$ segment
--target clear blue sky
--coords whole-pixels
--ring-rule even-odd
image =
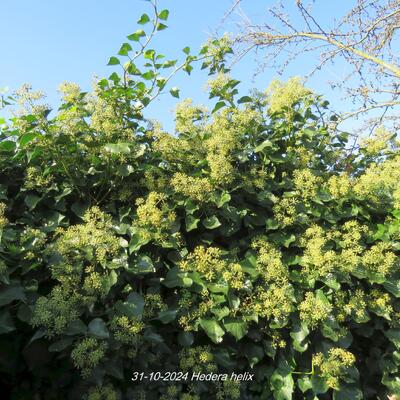
[[[38,0],[1,0],[1,27],[0,46],[2,57],[0,65],[0,88],[7,86],[12,92],[24,83],[31,83],[33,88],[43,90],[47,95],[47,102],[56,107],[58,97],[57,88],[62,81],[71,81],[80,84],[83,90],[90,90],[94,76],[104,77],[112,73],[114,67],[106,67],[109,57],[116,54],[122,42],[126,41],[126,36],[137,29],[136,21],[141,14],[150,10],[149,4],[143,0]],[[159,9],[167,8],[171,11],[168,23],[169,28],[160,33],[156,49],[172,58],[179,53],[182,48],[188,45],[194,50],[198,49],[219,25],[224,14],[231,6],[233,0],[159,0]],[[252,75],[256,68],[253,56],[248,56],[233,68],[233,76],[243,82],[241,86],[244,92],[250,88],[265,89],[271,79],[277,75],[274,71],[268,70],[258,75],[253,80]],[[190,97],[197,102],[206,103],[208,99],[203,89],[208,76],[197,71],[190,79],[184,74],[176,78],[172,84],[181,87],[181,98]],[[169,96],[164,96],[153,105],[149,111],[150,115],[160,120],[167,129],[172,129],[173,125],[172,111],[176,101]],[[324,21],[335,15],[339,17],[350,4],[343,0],[335,2],[319,1],[315,12]],[[243,8],[250,17],[260,21],[267,15],[266,10],[276,1],[270,0],[243,0]],[[293,64],[285,76],[300,75],[308,71],[306,64],[308,60],[303,59]],[[329,99],[336,98],[329,91],[321,76],[309,83],[317,91],[326,94]],[[236,30],[235,24],[227,22],[224,26],[224,30]]]

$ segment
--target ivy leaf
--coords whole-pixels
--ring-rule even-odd
[[[77,201],[72,204],[71,209],[75,215],[76,215],[82,219],[86,211],[89,207],[89,203],[87,202]]]
[[[163,20],[167,20],[169,15],[169,10],[165,9],[161,11],[158,15],[159,19]]]
[[[212,113],[214,113],[220,109],[226,106],[226,103],[224,101],[220,101],[218,102],[217,102],[212,111]]]
[[[109,61],[107,65],[116,65],[120,64],[120,60],[116,57],[110,57]]]
[[[186,227],[187,232],[188,232],[197,228],[198,223],[200,220],[201,219],[196,218],[189,214],[190,215],[187,215],[185,219]]]
[[[15,150],[16,146],[16,144],[14,141],[4,140],[0,142],[0,151],[10,152]]]
[[[178,87],[174,87],[170,89],[170,93],[173,97],[178,98],[179,98],[179,89]]]
[[[205,228],[210,229],[210,230],[218,228],[220,225],[221,227],[221,223],[219,220],[216,216],[211,216],[211,217],[204,219],[202,222]]]
[[[266,148],[272,148],[273,146],[272,142],[270,140],[266,140],[261,143],[261,144],[254,148],[255,153],[260,152]]]
[[[118,55],[123,56],[127,56],[130,51],[132,51],[132,46],[128,43],[123,43],[120,49],[119,50]]]
[[[307,390],[312,389],[312,384],[311,379],[307,376],[306,376],[299,379],[298,379],[297,383],[300,390],[301,390],[304,394]]]
[[[145,13],[144,13],[137,22],[138,24],[143,25],[149,22],[150,21],[150,17]]]
[[[178,342],[181,346],[185,347],[189,347],[193,344],[194,340],[194,337],[192,333],[188,332],[180,332],[178,335]]]
[[[309,330],[306,324],[298,324],[296,325],[295,325],[290,333],[291,338],[292,336],[293,342],[293,346],[296,351],[302,352],[306,351],[308,347],[308,343],[304,342],[307,337],[309,334]]]
[[[24,200],[25,203],[28,207],[30,211],[33,210],[41,199],[41,197],[31,194],[30,194],[26,196]]]
[[[215,202],[218,208],[220,208],[224,206],[224,204],[228,203],[231,199],[231,195],[227,192],[224,192],[219,195],[216,196],[216,198]]]
[[[361,391],[358,387],[354,385],[344,384],[340,384],[339,390],[333,392],[333,400],[360,400],[364,399],[363,393]]]
[[[166,324],[171,322],[175,320],[178,310],[176,309],[167,309],[169,310],[160,311],[157,317],[162,323]]]
[[[128,43],[122,43],[122,45],[118,52],[118,55],[123,56],[127,56],[130,51],[132,51],[132,46]]]
[[[88,331],[90,335],[95,337],[99,339],[108,339],[110,335],[105,323],[101,318],[95,318],[89,323],[88,327]]]
[[[189,287],[193,284],[193,280],[187,277],[185,273],[181,272],[178,268],[179,267],[172,267],[168,272],[166,276],[162,282],[162,284],[169,288],[180,287]]]
[[[78,335],[85,335],[87,332],[87,328],[85,324],[79,319],[72,321],[69,323],[65,332],[66,335],[71,335],[69,336]]]
[[[57,341],[50,345],[48,349],[50,353],[51,352],[60,352],[68,347],[73,343],[73,339],[69,337],[65,337]]]
[[[6,305],[16,300],[26,301],[26,297],[24,292],[24,288],[18,283],[13,283],[9,285],[6,285],[0,288],[0,306]]]
[[[40,136],[38,133],[34,132],[28,132],[20,137],[18,140],[20,146],[23,147],[25,146]]]
[[[400,329],[398,328],[391,328],[384,332],[384,334],[396,347],[400,349]]]
[[[222,342],[222,338],[225,332],[224,331],[218,323],[217,321],[209,319],[200,319],[200,325],[206,333],[209,338],[215,343],[219,343]]]
[[[161,31],[166,29],[167,27],[168,26],[162,23],[158,23],[157,26],[157,31]]]
[[[146,273],[150,273],[155,272],[155,270],[153,262],[148,256],[140,256],[137,260],[135,265],[133,269],[135,273],[141,274]]]
[[[324,379],[318,376],[314,375],[313,375],[311,379],[312,387],[314,394],[323,394],[327,392],[329,388],[329,387]]]
[[[245,346],[244,353],[249,362],[250,367],[253,368],[254,365],[261,361],[264,357],[265,356],[264,351],[262,347],[253,343],[249,343],[251,344]]]
[[[16,328],[10,313],[8,310],[2,310],[0,313],[0,334],[5,334],[14,331]]]
[[[221,320],[230,314],[230,311],[228,307],[225,306],[221,308],[216,307],[212,308],[211,311],[217,318],[219,320]],[[222,296],[224,299],[225,302],[225,296]]]
[[[245,103],[252,102],[252,98],[248,96],[242,96],[238,101],[239,104]]]
[[[387,291],[388,291],[392,294],[397,298],[400,298],[400,280],[398,279],[394,279],[392,280],[386,280],[383,284],[383,285]]]
[[[243,321],[239,320],[230,319],[225,321],[224,322],[224,328],[235,337],[236,340],[238,341],[244,337],[247,334],[248,330],[247,323]]]
[[[128,40],[135,41],[139,41],[141,37],[147,36],[146,35],[144,31],[145,30],[140,29],[134,32],[134,33],[127,36]]]
[[[140,319],[142,316],[144,308],[145,302],[143,296],[136,292],[133,292],[128,295],[127,300],[128,305],[129,303],[130,309],[136,317]]]

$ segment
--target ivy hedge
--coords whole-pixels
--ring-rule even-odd
[[[224,57],[232,51],[227,37],[207,43],[196,57],[185,47],[182,65],[140,44],[137,54],[127,42],[109,64],[118,66],[128,56],[123,72],[98,81],[92,93],[82,92],[76,84],[62,84],[63,103],[54,116],[40,101],[40,94],[25,86],[14,97],[24,111],[9,120],[0,120],[0,383],[10,399],[78,399],[97,400],[138,399],[186,400],[215,399],[385,399],[388,394],[400,393],[400,240],[400,155],[397,137],[382,130],[350,149],[348,134],[336,130],[325,101],[292,78],[286,83],[274,81],[266,91],[239,97],[238,82],[230,77]],[[144,116],[147,105],[166,89],[170,77],[181,68],[189,73],[199,60],[212,77],[208,84],[210,98],[218,100],[212,112],[185,99],[176,108],[176,132],[172,135]],[[168,10],[157,11],[153,19],[144,13],[138,24],[151,27],[148,33],[141,28],[127,38],[134,44],[167,27]],[[171,88],[169,93],[179,98],[179,89]],[[243,374],[241,381],[231,374]]]

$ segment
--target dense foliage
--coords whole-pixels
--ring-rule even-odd
[[[400,157],[398,141],[383,130],[350,153],[347,148],[348,135],[331,130],[325,102],[293,79],[286,83],[274,82],[266,92],[238,98],[237,82],[228,75],[223,56],[230,51],[228,38],[208,43],[196,58],[185,48],[185,61],[178,68],[175,60],[163,61],[154,50],[139,49],[145,61],[141,69],[130,60],[122,77],[115,73],[97,83],[93,93],[82,93],[76,84],[62,84],[63,104],[54,116],[36,102],[41,95],[24,86],[16,98],[25,108],[15,119],[1,121],[0,162],[0,378],[2,389],[13,399],[66,399],[108,400],[125,399],[195,400],[200,399],[384,399],[387,393],[400,393],[400,241]],[[158,123],[144,120],[144,108],[165,86],[169,78],[161,78],[161,72],[170,67],[191,71],[191,63],[201,59],[213,78],[208,85],[211,97],[218,100],[212,112],[185,99],[176,108],[176,134],[166,133]],[[255,373],[252,381],[141,380],[135,372],[157,372],[220,373]],[[153,29],[164,30],[168,11],[156,12]],[[148,34],[140,29],[129,37],[134,42]],[[127,57],[132,49],[126,42],[118,55]],[[138,22],[144,25],[151,20],[145,13]],[[110,64],[120,64],[120,58],[112,57]],[[175,87],[170,94],[180,96]]]

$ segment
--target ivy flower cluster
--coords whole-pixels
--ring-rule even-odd
[[[55,286],[49,295],[45,297],[43,296],[39,297],[35,305],[30,324],[35,327],[40,326],[46,328],[46,336],[49,337],[63,333],[69,323],[80,317],[81,298],[74,293],[66,290],[60,286]]]
[[[346,376],[348,368],[352,367],[356,360],[354,355],[348,351],[341,348],[331,348],[327,355],[320,353],[315,354],[313,357],[313,362],[314,366],[318,368],[320,372],[320,376],[325,379],[328,386],[334,389],[339,389],[340,380]]]
[[[332,307],[329,303],[318,297],[312,292],[306,292],[304,299],[298,306],[301,321],[305,322],[309,326],[314,329],[322,322],[327,320],[331,315]]]
[[[1,202],[0,205],[0,229],[4,229],[7,225],[8,224],[8,220],[6,216],[6,211],[7,207],[5,203]]]
[[[136,200],[137,209],[136,210],[137,217],[134,223],[140,228],[139,234],[143,239],[148,240],[162,241],[166,240],[171,233],[172,225],[176,218],[175,212],[170,209],[167,202],[167,198],[165,194],[154,192],[150,192],[146,199],[140,198]]]
[[[189,371],[203,373],[214,372],[217,370],[217,366],[215,363],[213,354],[210,346],[196,346],[187,349],[183,349],[179,354],[179,364],[182,371]]]
[[[85,338],[75,344],[74,348],[71,353],[71,357],[74,364],[81,372],[84,377],[89,375],[93,368],[97,366],[101,362],[105,355],[107,348],[106,342],[93,338]]]
[[[88,393],[87,400],[118,400],[118,396],[115,390],[112,385],[106,385],[102,386],[98,386],[91,388],[90,389]]]
[[[222,258],[222,252],[219,248],[211,247],[206,248],[202,246],[198,246],[179,264],[181,271],[196,271],[208,281],[212,281],[217,283],[222,280],[228,283],[232,288],[241,289],[244,284],[244,274],[240,265],[236,263],[231,263]]]
[[[134,318],[131,318],[127,316],[115,316],[111,322],[111,328],[114,333],[115,339],[124,344],[133,344],[137,343],[139,337],[139,333],[144,329],[144,323]]]

